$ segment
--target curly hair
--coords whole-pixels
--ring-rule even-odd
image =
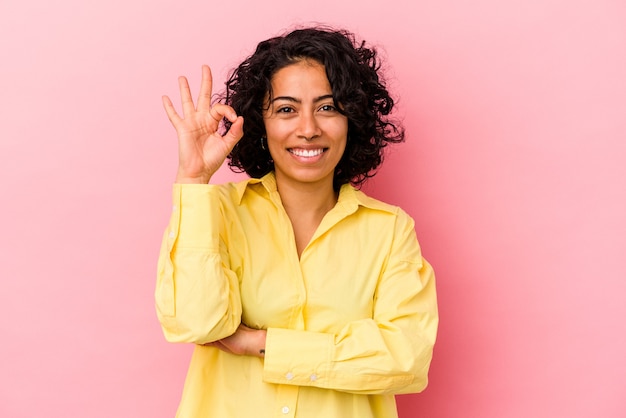
[[[285,35],[272,38],[259,43],[254,53],[246,59],[231,73],[221,99],[244,118],[244,135],[228,156],[228,165],[236,172],[246,172],[249,176],[259,178],[273,170],[273,161],[269,152],[262,146],[261,138],[265,136],[263,113],[266,95],[272,96],[271,79],[276,72],[289,65],[305,59],[315,60],[324,66],[332,90],[335,107],[348,118],[348,132],[346,148],[343,155],[335,169],[333,181],[336,189],[347,182],[359,187],[367,178],[373,176],[383,159],[383,149],[390,143],[403,142],[405,129],[389,117],[395,102],[387,91],[384,81],[379,73],[380,65],[376,49],[366,47],[365,42],[357,43],[353,34],[348,31],[316,27],[295,30]],[[230,129],[230,123],[225,119],[225,129]]]

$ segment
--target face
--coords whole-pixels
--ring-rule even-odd
[[[346,145],[348,125],[347,117],[338,112],[333,102],[332,91],[323,66],[315,61],[303,60],[281,69],[275,73],[271,81],[273,97],[266,99],[266,109],[263,113],[269,151],[274,161],[277,182],[280,188],[281,183],[290,182],[293,187],[307,186],[332,187],[334,171],[344,152]]]

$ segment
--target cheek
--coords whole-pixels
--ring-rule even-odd
[[[348,133],[348,121],[347,117],[343,117],[340,125],[341,125],[340,129],[344,137],[347,137]]]
[[[337,126],[334,137],[335,137],[337,141],[342,143],[343,148],[345,148],[347,143],[348,138],[348,128],[347,123],[342,126],[338,127]]]
[[[289,130],[287,124],[283,123],[277,123],[277,121],[267,120],[263,122],[265,127],[266,136],[272,140],[279,140],[286,135]]]
[[[348,124],[347,119],[333,119],[325,121],[320,122],[324,131],[336,140],[345,139],[348,133]]]
[[[342,147],[340,153],[339,159],[341,159],[345,153],[347,145],[346,141],[344,141],[342,145]]]

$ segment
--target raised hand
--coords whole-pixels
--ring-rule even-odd
[[[211,177],[220,167],[232,149],[243,135],[243,118],[237,115],[232,107],[218,103],[211,105],[212,83],[211,69],[205,64],[202,68],[202,79],[197,106],[194,105],[187,79],[182,76],[178,79],[183,113],[182,117],[177,113],[169,97],[163,95],[163,105],[170,121],[176,130],[179,143],[179,164],[176,179],[176,183],[208,183]],[[232,124],[228,132],[223,136],[218,133],[219,124],[223,118],[227,118]]]

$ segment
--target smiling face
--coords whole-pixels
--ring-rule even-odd
[[[323,66],[316,61],[302,60],[278,70],[271,79],[272,97],[267,99],[263,117],[266,131],[268,147],[274,163],[277,182],[279,186],[287,182],[293,187],[311,186],[332,188],[334,171],[344,152],[346,145],[348,126],[347,117],[341,114],[335,107],[332,95],[332,91]]]

